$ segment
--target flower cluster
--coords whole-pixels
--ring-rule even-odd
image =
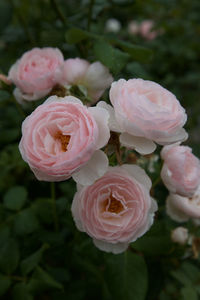
[[[145,39],[151,41],[149,40],[153,40],[162,32],[159,30],[154,29],[155,25],[153,20],[145,20],[140,23],[136,21],[130,21],[130,23],[128,25],[128,30],[131,35],[139,35]]]
[[[96,246],[103,251],[118,253],[125,251],[129,244],[147,232],[153,223],[155,213],[157,209],[156,201],[151,197],[150,192],[152,185],[150,179],[144,170],[136,164],[130,163],[124,154],[130,149],[142,155],[150,154],[154,152],[158,144],[164,146],[161,155],[164,161],[161,176],[166,187],[171,191],[167,201],[167,212],[175,221],[185,221],[191,218],[200,219],[200,162],[191,152],[190,147],[179,145],[189,137],[184,128],[187,118],[184,108],[172,93],[157,83],[151,81],[140,79],[119,80],[114,82],[109,70],[99,62],[90,63],[84,59],[76,58],[70,58],[65,61],[60,50],[51,48],[35,48],[22,56],[10,69],[8,79],[16,85],[14,94],[19,102],[36,100],[52,94],[26,118],[22,125],[22,136],[19,146],[22,157],[29,165],[38,180],[49,181],[62,181],[72,177],[77,183],[77,191],[72,202],[72,214],[77,228],[91,236]],[[69,93],[74,85],[84,88],[89,98],[94,100],[92,106],[86,105],[83,100]],[[110,104],[104,101],[98,101],[107,87],[110,87],[109,98]],[[63,87],[66,93],[61,97],[54,89],[56,85]],[[110,157],[114,154],[114,165],[109,166]],[[111,151],[108,150],[110,145],[114,146]],[[173,233],[176,240],[177,233]]]

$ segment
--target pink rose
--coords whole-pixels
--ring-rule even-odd
[[[64,59],[62,54],[59,49],[55,48],[33,48],[33,49],[25,53],[11,68],[9,72],[8,79],[12,81],[17,87],[14,93],[18,102],[22,102],[24,100],[30,101],[37,100],[47,95],[51,90],[62,78],[62,70]]]
[[[109,167],[108,172],[102,177],[96,181],[93,185],[86,187],[78,187],[78,190],[74,197],[72,205],[72,212],[76,225],[80,231],[85,232],[92,237],[95,245],[100,249],[107,252],[120,253],[126,250],[129,243],[134,241],[145,233],[149,229],[153,222],[154,214],[157,209],[157,204],[150,196],[149,191],[151,187],[151,181],[144,171],[139,166],[133,165],[125,165],[118,167]]]
[[[140,24],[139,26],[138,22],[134,21],[130,21],[130,23],[128,25],[128,29],[129,33],[133,35],[137,35],[138,34],[140,29]]]
[[[187,138],[187,134],[183,128],[182,128],[187,119],[185,111],[173,94],[155,82],[141,79],[131,79],[127,81],[121,78],[119,81],[112,83],[110,91],[110,100],[114,107],[114,113],[109,117],[113,119],[112,123],[118,123],[119,131],[121,131],[120,141],[125,147],[133,148],[141,154],[148,154],[153,152],[156,147],[155,142],[161,145],[170,144],[174,143],[178,141],[182,141]]]
[[[171,233],[171,237],[172,241],[181,245],[183,245],[187,243],[189,237],[188,230],[188,229],[184,227],[178,227],[174,229]]]
[[[156,38],[158,34],[158,32],[154,30],[153,31],[154,23],[152,20],[147,20],[143,21],[140,25],[140,29],[139,29],[141,36],[142,36],[146,39],[148,40],[152,40]]]
[[[200,185],[199,187],[195,193],[191,198],[181,196],[177,194],[170,194],[167,199],[167,214],[174,220],[178,222],[184,222],[189,220],[189,218],[196,219],[200,219]]]
[[[93,107],[88,108],[82,104],[80,100],[72,96],[68,96],[64,98],[60,98],[56,96],[52,96],[43,104],[37,107],[33,113],[24,120],[22,127],[22,138],[19,147],[23,159],[28,163],[38,180],[51,181],[61,181],[67,179],[72,176],[75,180],[83,185],[91,184],[95,180],[101,176],[106,172],[108,165],[108,160],[104,152],[98,150],[107,144],[110,134],[108,124],[108,113],[102,108]]]
[[[63,79],[63,84],[76,85],[80,85],[86,88],[88,94],[92,99],[97,100],[101,97],[105,90],[110,86],[113,81],[113,78],[108,69],[99,62],[95,62],[91,64],[85,60],[78,58],[73,59],[67,59],[64,64]]]
[[[171,145],[173,146],[165,146],[162,151],[161,155],[164,160],[164,164],[161,172],[161,176],[164,183],[170,192],[184,196],[189,197],[193,195],[200,183],[200,163],[199,159],[192,154],[192,149],[187,146]]]

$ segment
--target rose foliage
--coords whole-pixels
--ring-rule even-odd
[[[52,1],[2,1],[0,5],[0,98],[1,115],[0,190],[2,197],[0,208],[0,298],[5,299],[103,299],[152,300],[199,299],[200,264],[199,260],[200,242],[200,164],[195,124],[199,107],[196,103],[189,109],[188,101],[190,93],[195,98],[193,85],[199,72],[194,68],[188,75],[188,66],[197,64],[197,51],[194,34],[197,8],[183,1],[180,11],[182,18],[176,13],[176,3],[164,3],[160,0],[157,4],[115,0],[111,1]],[[182,41],[180,32],[184,16],[189,16],[185,34],[191,43],[184,44],[185,53],[177,52],[177,40]],[[185,70],[179,61],[182,54]]]

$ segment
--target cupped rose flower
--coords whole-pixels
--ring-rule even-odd
[[[161,171],[161,177],[164,183],[170,192],[181,195],[181,196],[192,197],[194,193],[198,187],[200,183],[200,162],[198,158],[192,154],[192,150],[189,146],[170,145],[163,148],[161,152],[161,156],[164,160],[164,164]]]
[[[177,194],[171,194],[167,197],[167,201],[166,210],[168,215],[175,221],[180,222],[184,222],[189,220],[190,219],[197,220],[195,219],[200,219],[200,186],[199,186],[195,193],[191,198],[187,197],[184,197]]]
[[[114,112],[111,113],[113,107],[109,106],[111,122],[118,127],[118,131],[122,132],[120,139],[121,143],[126,147],[133,148],[141,154],[148,154],[153,152],[156,147],[155,142],[161,145],[171,144],[176,142],[185,140],[187,137],[186,131],[182,128],[187,119],[185,111],[173,94],[155,82],[141,79],[131,79],[127,81],[121,78],[119,81],[112,83],[110,91],[110,100],[114,107]]]
[[[180,227],[182,226],[175,228],[171,233],[171,237],[172,241],[181,245],[182,245],[186,244],[189,238],[188,229],[184,227]]]
[[[28,163],[38,180],[51,181],[61,181],[67,179],[72,176],[74,180],[84,185],[88,185],[101,176],[106,172],[108,165],[108,160],[106,155],[99,149],[106,145],[109,139],[110,135],[108,124],[108,114],[105,109],[94,107],[86,108],[79,99],[71,96],[60,98],[56,96],[52,96],[46,100],[44,104],[38,106],[33,113],[24,120],[22,127],[22,138],[19,147],[23,159]]]
[[[14,94],[18,102],[23,103],[23,100],[32,101],[37,100],[47,95],[56,84],[59,83],[62,78],[62,70],[64,62],[63,56],[60,50],[56,48],[46,47],[48,48],[34,48],[31,50],[24,53],[22,57],[12,66],[9,72],[8,79],[14,83],[17,87],[14,92]]]
[[[82,86],[87,89],[88,96],[96,101],[100,98],[106,89],[110,86],[113,81],[113,77],[109,72],[108,68],[107,68],[99,62],[95,62],[91,64],[87,61],[83,59],[77,58],[72,59],[67,59],[64,64],[63,77],[63,84],[78,85]]]
[[[138,22],[134,21],[130,21],[128,25],[128,32],[133,35],[137,35],[140,31],[140,26]]]
[[[142,37],[143,37],[148,40],[152,40],[156,38],[158,34],[159,33],[155,30],[153,30],[154,24],[155,23],[151,20],[145,20],[140,24],[139,31],[140,33]]]
[[[93,185],[86,187],[78,186],[78,190],[74,197],[72,205],[72,212],[76,225],[80,231],[86,232],[90,236],[93,238],[94,243],[99,249],[107,252],[120,253],[126,250],[129,244],[141,236],[149,229],[153,222],[154,214],[157,209],[157,204],[150,196],[149,191],[151,187],[151,181],[143,169],[135,165],[128,165],[110,167],[105,175],[96,181]]]
[[[106,21],[105,28],[107,32],[111,32],[116,33],[120,31],[121,29],[121,25],[120,21],[114,18],[110,18],[112,19],[109,19]]]

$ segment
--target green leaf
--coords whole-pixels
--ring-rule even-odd
[[[39,263],[42,257],[43,252],[50,247],[46,244],[44,244],[40,249],[22,261],[20,266],[23,275],[26,275],[34,269]]]
[[[14,272],[18,265],[19,259],[19,250],[17,242],[14,239],[10,238],[2,245],[1,244],[0,253],[0,269],[7,274],[12,274],[10,273]]]
[[[197,300],[199,299],[197,294],[193,286],[185,286],[187,287],[183,287],[181,290],[181,293],[184,300]]]
[[[39,198],[35,200],[32,206],[32,208],[34,212],[38,217],[40,221],[44,222],[46,224],[51,224],[53,222],[52,207],[52,199],[46,198]]]
[[[199,268],[194,265],[193,264],[188,262],[184,262],[182,265],[181,269],[183,270],[183,271],[193,283],[193,284],[198,283],[200,282],[200,273]]]
[[[12,17],[12,8],[10,3],[6,0],[1,0],[0,3],[0,32],[8,25]]]
[[[0,103],[1,103],[8,100],[10,98],[10,94],[6,91],[2,90],[0,90]]]
[[[131,244],[131,246],[132,248],[137,250],[140,251],[146,255],[150,256],[161,255],[165,255],[169,254],[171,247],[171,242],[169,237],[165,236],[143,236],[135,242]],[[147,246],[148,244],[148,248]]]
[[[3,200],[4,202],[4,206],[9,209],[12,210],[16,211],[21,209],[25,203],[26,202],[27,194],[27,190],[22,186],[15,186],[11,188],[10,188],[5,195]]]
[[[2,225],[0,229],[0,245],[2,245],[7,241],[10,236],[10,227]]]
[[[127,251],[126,253],[118,255],[111,255],[107,261],[105,272],[105,275],[107,288],[112,296],[111,295],[111,299],[122,300],[126,299],[127,300],[131,300],[135,299],[140,300],[144,300],[146,296],[148,282],[146,265],[143,257],[137,255]]]
[[[130,57],[129,54],[125,53],[118,49],[112,46],[104,40],[99,40],[94,43],[94,52],[96,59],[106,66],[114,73],[118,73],[121,71],[128,61]]]
[[[181,284],[186,285],[191,285],[192,283],[192,282],[182,270],[178,270],[174,271],[171,271],[171,275],[181,283]]]
[[[37,219],[32,209],[30,208],[29,208],[22,211],[16,215],[14,223],[14,229],[17,234],[22,235],[30,234],[31,233],[38,229],[39,224]]]
[[[66,40],[69,44],[75,44],[81,42],[83,40],[87,39],[91,37],[92,37],[96,36],[92,34],[91,33],[81,29],[77,28],[73,27],[75,28],[71,28],[66,32],[65,36]]]
[[[24,283],[19,283],[15,285],[12,290],[12,299],[15,300],[33,300],[33,297],[29,292],[27,285]]]
[[[132,57],[134,60],[145,63],[149,62],[152,60],[153,52],[152,50],[144,47],[132,44],[128,42],[123,41],[118,39],[114,39],[114,42]]]
[[[18,128],[12,128],[10,129],[5,129],[1,130],[0,141],[2,143],[9,143],[13,142],[18,138],[20,133],[20,129]]]
[[[7,277],[6,277],[1,274],[0,275],[0,296],[2,296],[7,291],[11,284],[11,280]]]
[[[40,267],[36,267],[36,269],[31,279],[28,284],[28,287],[30,291],[34,293],[40,291],[41,291],[52,288],[55,289],[61,289],[64,287],[52,277],[45,271],[41,268]]]

